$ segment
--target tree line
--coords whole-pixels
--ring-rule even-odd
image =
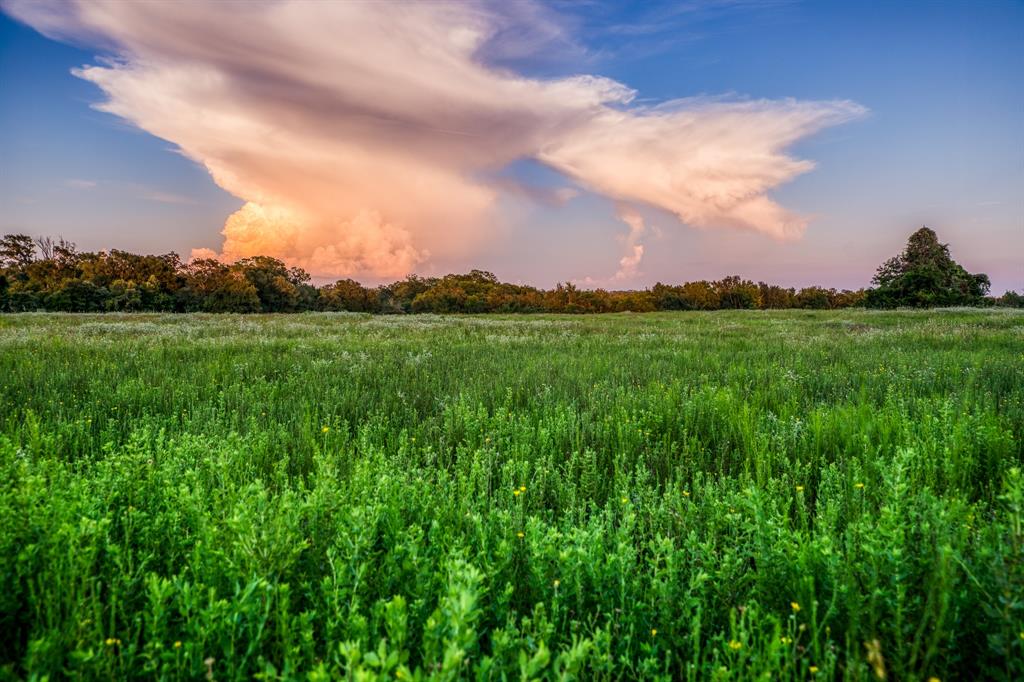
[[[349,311],[375,313],[595,313],[631,311],[749,309],[832,309],[866,305],[876,307],[951,305],[1024,305],[1024,297],[1011,292],[998,299],[988,297],[988,276],[969,274],[949,258],[948,247],[938,242],[934,232],[924,227],[913,235],[905,252],[879,267],[872,289],[851,291],[820,287],[788,288],[733,276],[714,281],[703,280],[677,285],[657,284],[648,289],[623,291],[581,289],[568,282],[549,290],[501,282],[491,273],[479,270],[439,277],[410,276],[390,284],[370,288],[348,278],[318,287],[311,285],[309,273],[268,256],[253,256],[229,264],[213,259],[195,259],[185,264],[177,254],[140,255],[122,251],[79,252],[71,242],[11,233],[0,239],[0,311],[17,312],[44,310],[74,312],[152,311],[157,312],[277,313],[309,311]]]

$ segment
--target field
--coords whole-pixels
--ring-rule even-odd
[[[585,316],[454,317],[309,314],[285,316],[7,315],[0,323],[0,677],[192,679],[837,679],[1024,679],[1024,338],[1024,313],[1001,311],[870,312],[846,310]]]

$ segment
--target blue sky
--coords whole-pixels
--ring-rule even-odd
[[[721,96],[736,99],[850,100],[867,109],[868,114],[799,139],[788,153],[815,162],[816,168],[767,192],[782,207],[812,218],[801,239],[782,241],[752,230],[687,225],[665,208],[637,203],[648,227],[642,265],[632,278],[611,284],[622,288],[736,274],[791,285],[866,286],[877,264],[900,249],[909,233],[924,223],[934,228],[968,270],[989,272],[995,292],[1024,288],[1024,20],[1024,2],[870,2],[604,3],[552,6],[567,37],[564,45],[545,43],[542,50],[495,58],[496,64],[529,77],[555,78],[586,72],[613,79],[637,91],[633,105],[649,106],[679,98]],[[199,246],[219,251],[225,218],[250,199],[221,190],[204,167],[178,153],[175,142],[158,138],[117,117],[89,108],[105,96],[96,85],[71,75],[71,68],[97,63],[98,47],[75,47],[49,39],[0,14],[0,232],[62,235],[86,249],[119,248],[145,252],[188,251]],[[504,193],[495,204],[501,217],[486,242],[470,253],[432,249],[414,268],[429,275],[474,266],[494,270],[502,279],[546,285],[569,279],[606,285],[622,254],[624,230],[615,198],[582,185],[577,197],[561,206]],[[499,173],[527,185],[553,189],[566,185],[564,174],[531,159],[509,163]]]

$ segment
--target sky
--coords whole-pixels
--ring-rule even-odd
[[[995,294],[1024,285],[1024,2],[992,0],[969,2],[817,2],[750,0],[620,3],[411,3],[274,0],[244,3],[0,0],[0,231],[65,237],[85,250],[111,249],[232,259],[264,253],[305,268],[321,282],[347,276],[369,283],[485,268],[505,281],[625,289],[734,275],[791,286],[864,287],[881,261],[901,250],[908,235],[923,224],[933,228],[968,271],[989,273]]]

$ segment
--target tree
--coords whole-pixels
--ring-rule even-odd
[[[982,303],[990,287],[989,277],[984,274],[970,274],[951,258],[948,245],[940,243],[935,232],[929,228],[922,227],[911,235],[904,251],[899,255],[888,260],[879,267],[872,281],[877,286],[866,291],[866,302],[869,307],[887,308],[901,306],[926,307],[950,305],[978,305]]]
[[[721,280],[714,285],[719,295],[719,306],[724,309],[745,309],[756,308],[760,306],[760,288],[751,281],[742,279],[734,274]]]
[[[704,280],[686,283],[680,287],[681,310],[717,310],[720,305],[720,297],[714,283]]]
[[[1003,296],[996,299],[996,304],[1005,307],[1024,308],[1024,294],[1019,294],[1014,291],[1006,291]]]
[[[22,270],[33,262],[36,249],[35,243],[30,236],[22,234],[8,234],[0,238],[0,267],[18,270]]]
[[[835,294],[834,290],[829,290],[816,286],[802,288],[796,295],[796,303],[798,307],[806,309],[828,309],[832,307],[831,301]]]
[[[98,286],[91,281],[76,278],[65,280],[59,288],[49,296],[46,302],[48,308],[61,311],[72,312],[98,312],[104,310],[109,296],[108,290],[104,287]]]
[[[317,309],[327,311],[340,311],[371,312],[376,308],[376,296],[374,291],[365,288],[357,281],[350,279],[343,279],[321,287],[317,301]]]
[[[792,308],[799,305],[793,288],[785,288],[775,285],[771,285],[759,281],[758,286],[760,298],[760,307],[763,309],[783,309]]]
[[[184,285],[178,293],[180,307],[187,311],[222,312],[258,312],[260,308],[260,300],[255,286],[241,273],[214,259],[196,259],[184,267]]]
[[[436,278],[422,278],[416,275],[410,275],[405,279],[379,288],[379,296],[382,312],[389,313],[406,313],[411,312],[414,299],[421,293],[425,292],[437,283]]]
[[[299,267],[288,268],[282,261],[266,256],[254,256],[239,260],[232,265],[231,269],[242,274],[256,290],[259,299],[262,312],[293,312],[298,309],[303,296],[299,288],[309,280],[311,276]]]

